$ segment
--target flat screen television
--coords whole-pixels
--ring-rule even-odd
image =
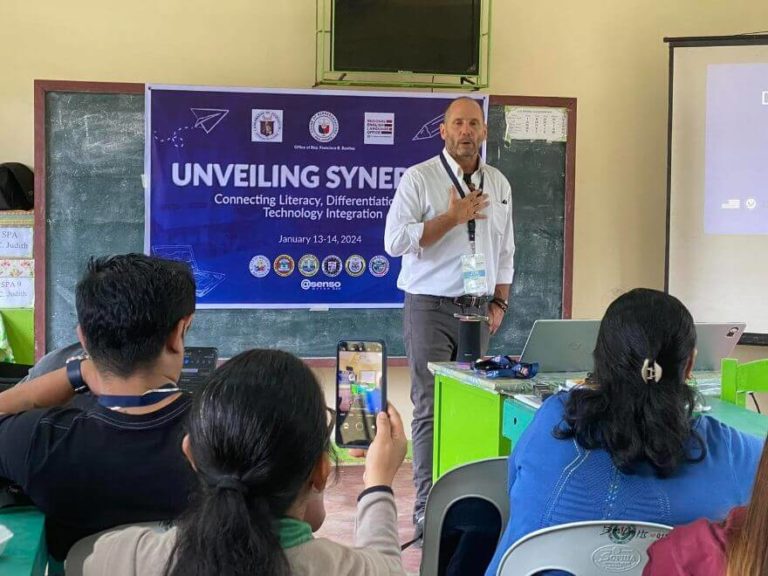
[[[481,0],[333,0],[333,22],[332,26],[333,66],[334,71],[367,72],[406,72],[442,75],[477,75],[479,68],[480,12]]]

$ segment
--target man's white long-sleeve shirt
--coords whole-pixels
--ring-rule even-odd
[[[431,246],[424,248],[420,246],[425,222],[447,212],[453,184],[439,157],[439,155],[408,169],[401,179],[386,219],[385,238],[385,251],[393,257],[402,256],[401,272],[398,278],[398,288],[412,294],[424,294],[453,297],[464,294],[461,255],[472,253],[466,224],[457,225]],[[472,178],[472,183],[479,188],[482,179],[484,193],[491,202],[483,212],[488,218],[476,220],[476,251],[485,256],[489,295],[497,284],[511,284],[513,277],[514,238],[513,229],[511,188],[505,176],[498,170],[481,161]],[[460,183],[463,178],[462,168],[444,149],[443,154]]]

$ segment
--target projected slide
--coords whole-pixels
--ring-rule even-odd
[[[768,64],[710,64],[707,68],[706,123],[706,155],[704,228],[707,234],[768,234]]]

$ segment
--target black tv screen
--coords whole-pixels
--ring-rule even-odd
[[[333,0],[333,69],[339,71],[392,72],[406,72],[437,74],[478,75],[480,22],[480,0]]]

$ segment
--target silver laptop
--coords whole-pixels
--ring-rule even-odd
[[[595,347],[600,321],[596,320],[542,319],[535,321],[521,355],[521,362],[539,362],[539,372],[587,372],[593,369],[593,352]]]
[[[576,320],[552,319],[535,321],[521,355],[521,362],[539,362],[541,372],[587,372],[593,369],[593,352],[595,347],[600,320]],[[697,343],[697,356],[694,371],[719,371],[721,360],[731,355],[746,327],[745,323],[733,322],[731,323],[696,323]]]
[[[730,357],[746,327],[745,323],[734,322],[734,323],[695,323],[697,338],[697,355],[693,371],[719,371],[722,358]]]

